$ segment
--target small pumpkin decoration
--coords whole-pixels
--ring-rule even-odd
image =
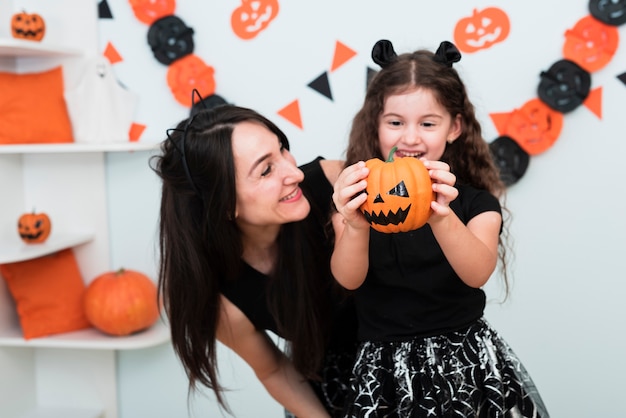
[[[192,53],[194,49],[193,33],[193,29],[187,26],[182,19],[174,15],[170,15],[158,19],[152,23],[149,29],[147,37],[148,42],[156,60],[165,65],[169,65],[176,60],[184,56]]]
[[[584,102],[590,92],[591,80],[590,74],[574,62],[566,59],[556,61],[547,71],[540,72],[541,80],[537,90],[539,98],[546,104],[553,109],[563,113],[569,112],[575,109]]]
[[[13,14],[11,21],[11,26],[12,36],[15,38],[37,41],[41,41],[45,34],[45,21],[38,13],[28,13],[24,11]]]
[[[435,198],[429,173],[421,161],[412,157],[405,157],[394,160],[393,156],[397,148],[395,147],[390,151],[387,161],[384,162],[376,157],[365,162],[370,171],[367,180],[367,186],[365,192],[368,196],[360,208],[373,229],[383,233],[389,233],[406,232],[420,228],[425,224],[431,213],[431,203]]]
[[[88,285],[84,297],[84,303],[85,315],[92,326],[107,334],[115,336],[125,336],[148,328],[156,322],[159,316],[156,285],[145,275],[137,271],[122,268],[118,270],[104,273],[98,276]]]
[[[502,41],[506,39],[510,31],[510,22],[507,14],[501,9],[494,7],[489,7],[482,10],[474,10],[472,15],[459,20],[455,26],[454,33],[454,42],[460,51],[469,53],[488,48],[494,44]]]
[[[51,231],[51,221],[46,213],[37,213],[34,209],[31,213],[25,213],[20,216],[18,220],[18,232],[21,239],[28,244],[36,244],[45,242],[49,236]]]
[[[242,0],[242,4],[231,13],[231,24],[234,34],[245,40],[252,39],[265,29],[278,13],[279,9],[279,5],[277,0]]]

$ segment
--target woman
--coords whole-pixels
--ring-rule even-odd
[[[355,338],[355,321],[350,300],[344,297],[329,271],[330,246],[324,234],[331,201],[332,185],[343,165],[342,161],[327,161],[319,158],[299,169],[290,153],[287,137],[272,122],[252,110],[228,104],[196,113],[168,132],[168,139],[162,143],[162,154],[156,157],[154,169],[162,180],[159,245],[161,256],[158,287],[170,322],[173,346],[187,373],[191,392],[200,384],[213,390],[221,406],[228,410],[219,381],[216,341],[222,342],[248,363],[268,392],[289,411],[300,417],[326,417],[341,411],[350,368]],[[267,335],[266,329],[288,341],[288,353],[283,353]]]

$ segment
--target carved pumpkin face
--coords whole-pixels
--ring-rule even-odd
[[[511,114],[502,134],[513,138],[529,155],[536,155],[543,152],[552,146],[560,134],[563,122],[563,114],[554,110],[549,107],[539,99],[532,99],[527,102],[519,109],[514,110]]]
[[[521,179],[527,170],[530,160],[529,154],[520,147],[518,143],[508,136],[500,136],[489,144],[489,149],[498,169],[499,167],[500,178],[506,186],[511,186]]]
[[[231,25],[235,34],[242,39],[248,40],[253,38],[268,26],[271,21],[275,18],[279,10],[278,0],[242,0],[241,6],[235,9],[231,16]]]
[[[626,23],[626,1],[622,0],[589,0],[589,11],[592,16],[600,21],[609,25],[616,26]]]
[[[573,110],[585,101],[590,92],[591,80],[590,74],[574,62],[569,60],[559,60],[551,66],[549,70],[541,73],[541,81],[538,87],[538,95],[541,100],[553,109],[565,113]]]
[[[137,19],[143,23],[150,25],[156,20],[169,15],[173,15],[175,10],[176,4],[175,0],[128,0]]]
[[[214,68],[206,65],[201,58],[193,54],[189,54],[175,61],[168,67],[167,78],[167,82],[176,100],[182,105],[186,107],[191,107],[192,90],[197,89],[201,97],[208,97],[214,94],[215,91]]]
[[[613,57],[618,47],[619,35],[617,28],[603,23],[591,16],[587,15],[578,21],[573,29],[567,30],[565,34],[566,40],[563,47],[563,57],[573,61],[589,72],[594,72],[604,67]]]
[[[12,36],[15,38],[37,41],[42,40],[45,34],[45,21],[39,14],[33,13],[21,12],[13,15],[11,21]]]
[[[454,35],[455,44],[460,51],[469,53],[488,48],[494,44],[503,41],[508,36],[510,29],[510,23],[507,14],[499,8],[489,7],[479,11],[474,9],[472,16],[466,17],[459,20],[455,26]]]
[[[188,27],[181,19],[176,16],[166,16],[155,21],[150,27],[147,37],[149,44],[157,61],[165,65],[169,65],[176,60],[184,56],[192,53],[194,49],[193,34],[193,29]]]
[[[42,243],[46,241],[50,234],[51,230],[51,223],[49,217],[44,213],[34,213],[26,213],[21,215],[18,221],[18,233],[23,241],[29,244]]]
[[[396,148],[393,148],[386,163],[376,157],[365,162],[370,171],[367,180],[367,186],[365,191],[368,196],[366,201],[360,208],[373,229],[380,232],[387,233],[407,232],[422,227],[428,219],[431,213],[430,204],[434,199],[431,180],[428,171],[420,160],[412,157],[404,157],[393,161],[393,155]]]

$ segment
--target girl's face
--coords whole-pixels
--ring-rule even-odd
[[[385,100],[383,111],[379,117],[378,128],[379,145],[382,156],[386,159],[393,147],[398,147],[393,157],[404,157],[408,156],[430,160],[438,160],[442,157],[447,143],[456,140],[461,133],[461,118],[458,114],[454,119],[448,112],[436,99],[431,90],[423,88],[418,88],[407,92],[388,96]]]
[[[304,174],[296,165],[295,160],[288,150],[283,148],[277,136],[263,125],[256,122],[248,121],[240,123],[234,128],[232,136],[232,143],[235,165],[236,187],[236,221],[241,226],[264,226],[282,224],[302,220],[308,215],[310,208],[309,204],[298,184],[304,180]]]

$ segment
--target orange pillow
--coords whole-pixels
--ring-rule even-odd
[[[62,66],[44,72],[19,74],[0,72],[0,144],[60,143],[73,142],[72,127],[64,97],[64,88]]]
[[[85,315],[82,300],[86,288],[79,270],[74,254],[70,248],[53,254],[25,261],[5,264],[0,265],[0,272],[4,278],[15,301],[24,338],[28,339],[78,330],[90,327]]]

